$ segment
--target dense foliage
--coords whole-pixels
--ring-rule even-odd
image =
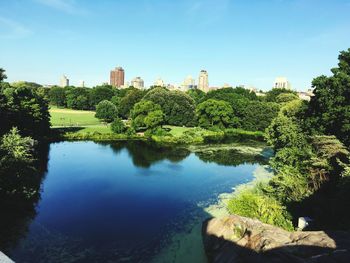
[[[339,60],[338,67],[331,69],[333,75],[329,77],[325,76],[321,76],[314,79],[312,83],[315,95],[311,100],[308,109],[308,115],[309,119],[308,126],[315,132],[335,135],[339,139],[347,145],[350,146],[350,48],[346,51],[342,51],[339,56]]]
[[[165,116],[164,120],[166,124],[180,126],[193,126],[196,124],[195,109],[195,103],[193,99],[188,95],[179,91],[170,91],[164,88],[157,87],[151,90],[145,95],[144,99],[151,101],[159,105]]]
[[[230,127],[234,125],[233,112],[232,108],[228,102],[210,99],[200,103],[197,108],[198,123],[200,127],[207,128],[216,127],[221,129]]]
[[[96,107],[96,112],[95,117],[102,120],[106,122],[112,122],[118,115],[118,111],[116,106],[111,102],[107,100],[102,100],[104,101],[99,102]]]
[[[5,85],[0,87],[0,119],[1,123],[0,128],[0,136],[8,131],[13,127],[18,127],[22,134],[36,138],[40,138],[47,135],[49,133],[50,125],[50,118],[48,110],[48,104],[46,100],[38,94],[36,90],[28,87],[20,87],[16,88]]]
[[[132,121],[132,125],[135,129],[136,130],[144,130],[156,128],[156,127],[161,125],[163,121],[163,113],[160,106],[159,105],[147,100],[143,100],[138,103],[136,103],[131,113]]]

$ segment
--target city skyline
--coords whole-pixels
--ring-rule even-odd
[[[14,0],[0,2],[0,47],[1,66],[5,68],[10,82],[24,80],[47,84],[55,83],[57,79],[63,73],[69,76],[71,83],[77,83],[80,79],[84,80],[87,86],[94,86],[110,80],[106,74],[117,62],[128,71],[129,80],[136,76],[142,76],[146,86],[150,86],[159,76],[167,82],[180,84],[186,75],[197,76],[198,70],[205,68],[210,74],[210,86],[220,86],[227,82],[233,87],[243,84],[265,90],[269,89],[276,76],[288,76],[296,90],[303,90],[309,88],[313,78],[322,74],[331,75],[329,68],[336,66],[338,52],[347,48],[350,38],[349,0],[322,1],[286,0],[257,1],[203,0],[157,1],[153,0],[135,1],[101,1],[97,2],[76,0]],[[309,16],[315,13],[319,15]]]

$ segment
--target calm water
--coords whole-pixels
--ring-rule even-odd
[[[35,207],[36,213],[27,220],[26,224],[14,227],[20,233],[8,253],[17,262],[150,262],[153,256],[157,255],[161,249],[167,246],[172,235],[186,230],[186,225],[207,217],[203,208],[215,202],[220,193],[230,192],[233,186],[252,180],[253,172],[259,165],[255,160],[236,160],[239,165],[233,166],[228,163],[208,160],[204,161],[197,155],[184,150],[160,148],[136,142],[107,144],[101,144],[90,142],[61,142],[50,144],[48,167],[41,186],[42,190],[41,197]]]

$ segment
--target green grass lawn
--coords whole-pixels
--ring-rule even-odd
[[[104,124],[99,124],[101,125],[94,125],[90,126],[82,127],[83,128],[75,133],[85,133],[90,132],[88,133],[98,132],[102,134],[111,133],[113,133],[112,132],[109,125],[108,126]]]
[[[94,111],[70,110],[72,109],[62,109],[54,107],[51,107],[49,111],[51,115],[51,122],[52,126],[81,126],[96,125],[100,125],[101,123],[98,119],[94,117],[95,113]]]
[[[169,131],[173,136],[177,136],[177,137],[182,135],[185,131],[188,131],[194,129],[193,127],[188,127],[174,126],[166,125],[163,127],[171,130]]]

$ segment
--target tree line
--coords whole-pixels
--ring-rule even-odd
[[[349,156],[350,114],[350,49],[340,53],[338,67],[331,69],[332,76],[321,76],[314,79],[312,83],[315,95],[309,103],[293,100],[284,105],[266,130],[266,140],[274,148],[275,154],[270,163],[275,175],[267,182],[259,182],[254,186],[237,193],[228,205],[229,212],[259,219],[266,223],[273,224],[289,230],[293,230],[298,217],[305,216],[311,217],[314,221],[310,226],[314,229],[350,229],[349,219],[350,213],[348,208],[350,204],[350,161]]]

